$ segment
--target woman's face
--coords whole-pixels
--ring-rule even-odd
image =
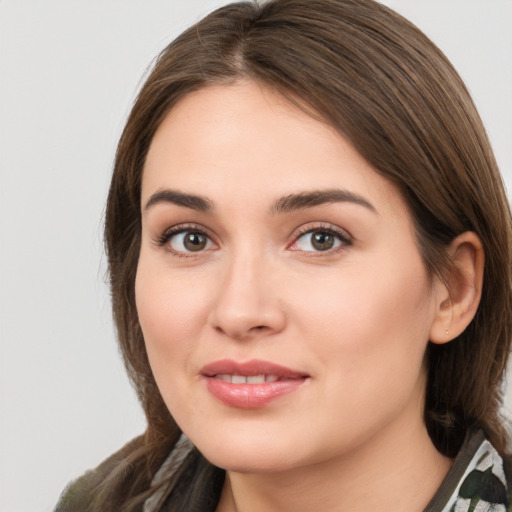
[[[423,358],[435,314],[436,279],[429,280],[415,242],[411,219],[398,189],[381,176],[331,127],[310,117],[276,93],[251,81],[227,86],[211,86],[187,95],[168,115],[153,138],[145,166],[142,187],[142,242],[136,282],[137,307],[151,366],[163,398],[178,425],[212,463],[231,470],[265,472],[300,467],[353,453],[383,436],[390,440],[424,429],[422,421],[425,378]]]

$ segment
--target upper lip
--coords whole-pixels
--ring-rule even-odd
[[[252,360],[245,362],[238,362],[228,359],[215,361],[204,366],[201,370],[201,374],[208,377],[213,377],[220,374],[251,376],[264,375],[275,375],[282,379],[303,378],[310,376],[306,373],[288,368],[274,363],[262,360]]]

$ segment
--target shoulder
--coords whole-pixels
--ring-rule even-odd
[[[65,488],[60,497],[54,512],[87,512],[89,509],[98,488],[114,470],[126,457],[130,453],[141,444],[142,440],[141,435],[128,443],[119,450],[110,456],[95,468],[88,471],[72,482]]]
[[[510,512],[512,486],[511,479],[511,462],[510,457],[500,454],[485,437],[481,430],[468,434],[465,442],[454,461],[453,465],[437,493],[424,512],[452,512],[456,511],[465,512],[476,510],[483,512]]]

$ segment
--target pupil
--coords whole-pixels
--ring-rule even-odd
[[[187,250],[192,251],[198,251],[204,248],[206,244],[206,237],[199,233],[188,233],[184,240],[184,244]]]
[[[313,246],[317,249],[321,251],[330,250],[333,246],[334,242],[334,238],[331,234],[327,233],[319,232],[313,233],[312,242]]]

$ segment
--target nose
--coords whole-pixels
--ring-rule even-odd
[[[236,340],[247,340],[271,335],[282,331],[286,323],[286,316],[282,302],[279,298],[278,277],[270,265],[265,263],[262,257],[240,255],[238,258],[233,258],[222,273],[219,280],[219,287],[210,319],[211,324],[216,331]]]

